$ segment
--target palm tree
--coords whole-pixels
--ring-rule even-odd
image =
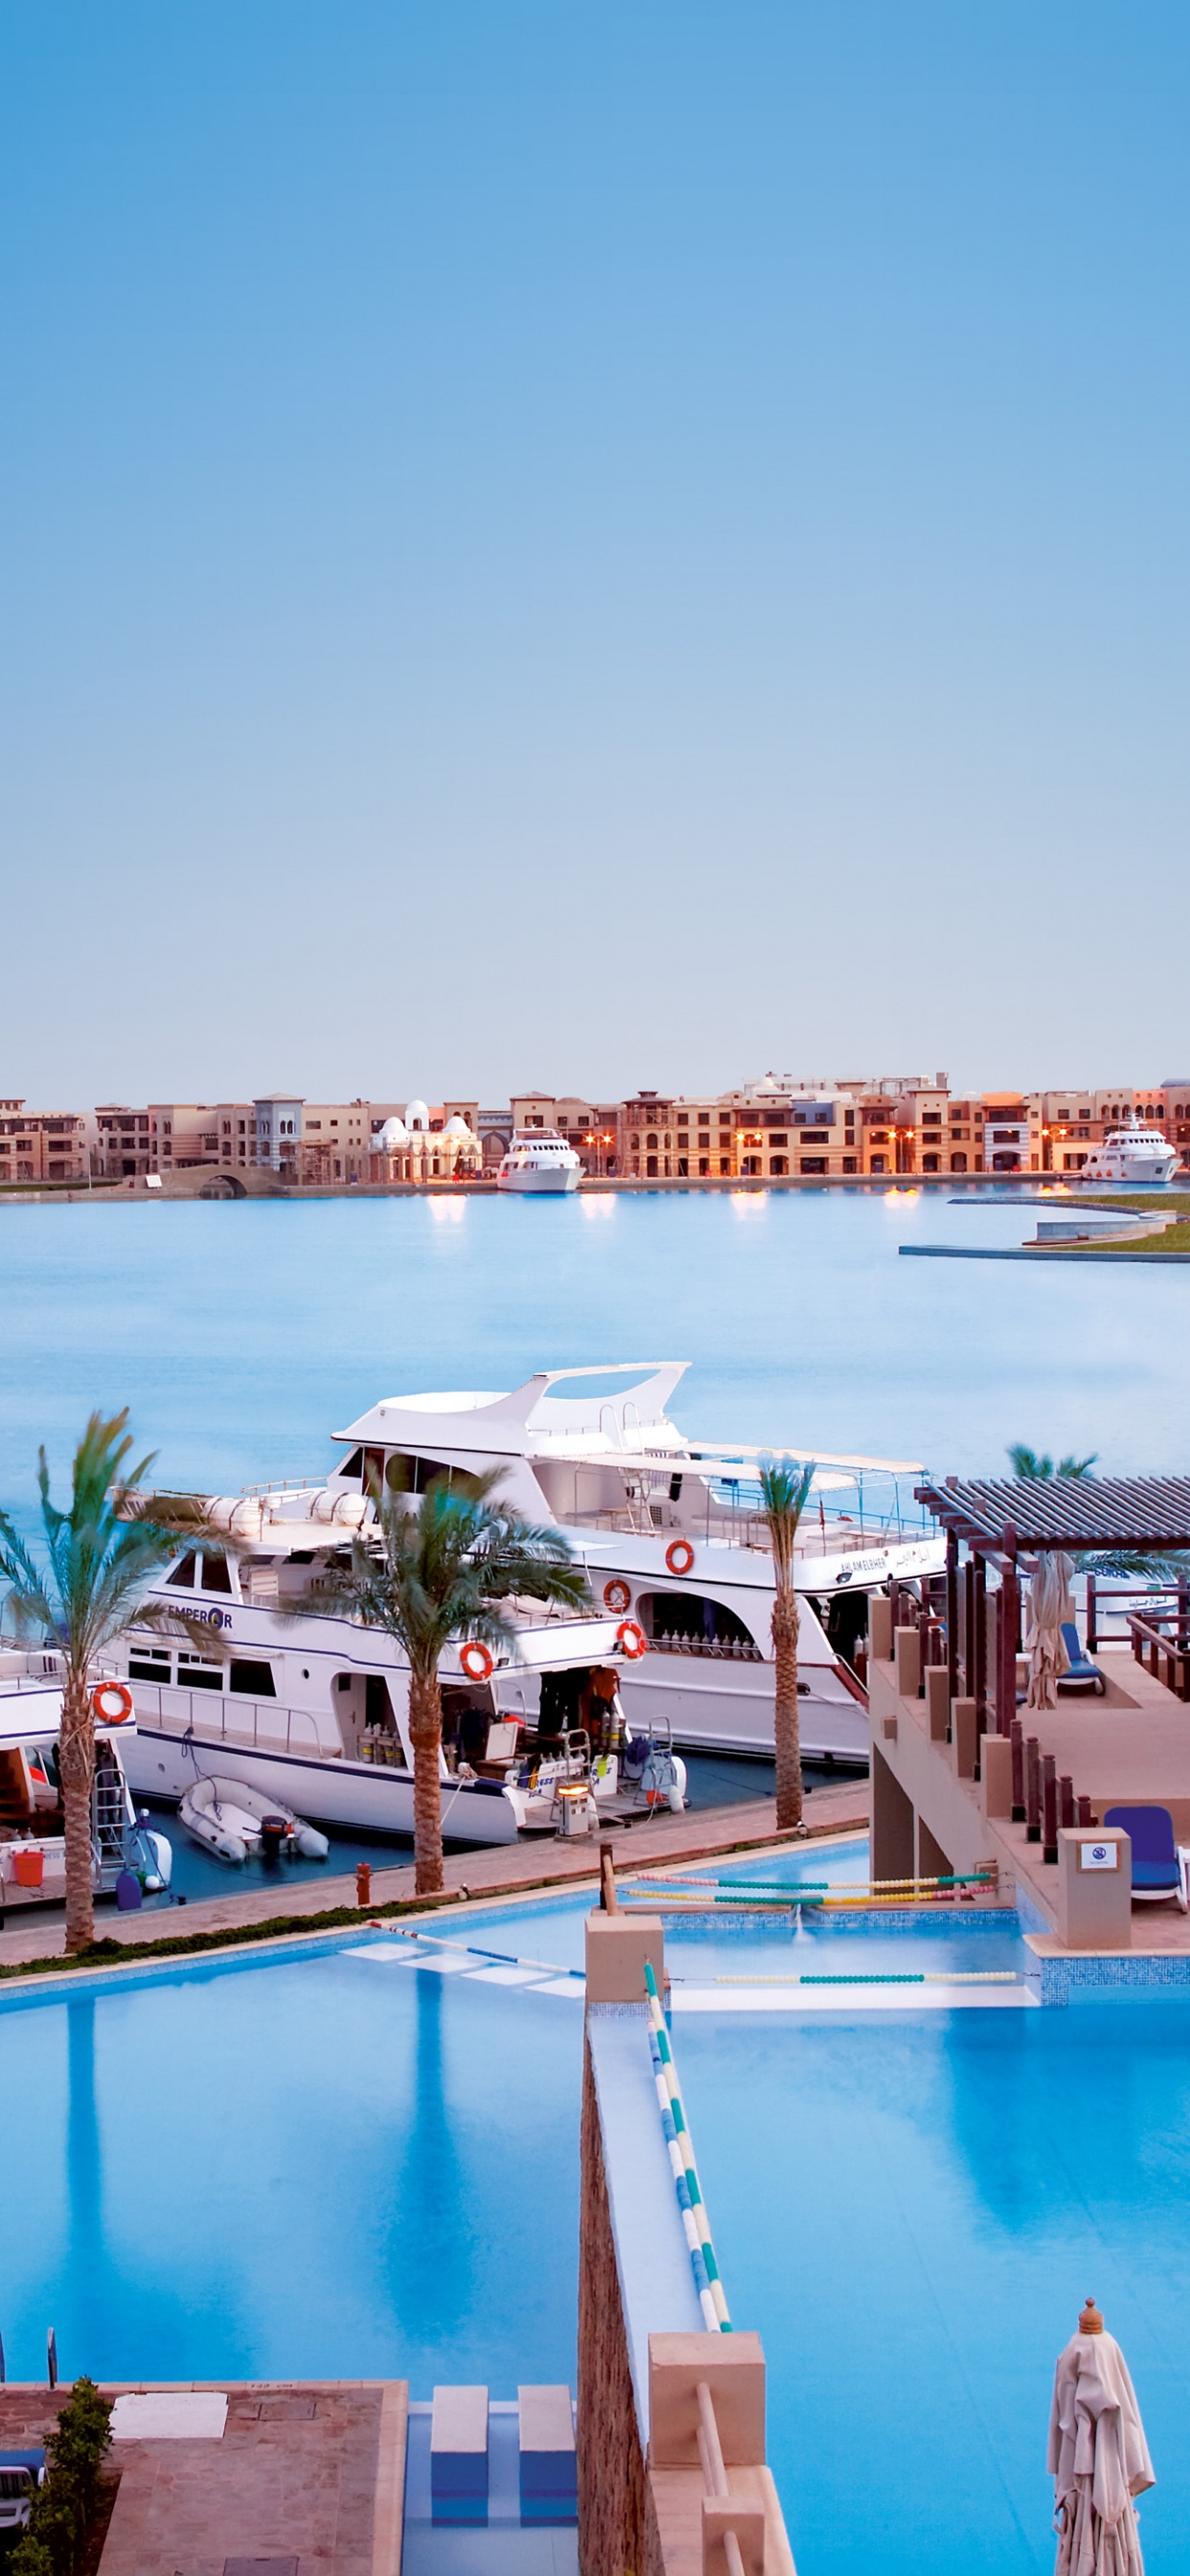
[[[1059,1461],[1056,1468],[1048,1455],[1036,1452],[1024,1444],[1012,1444],[1007,1451],[1015,1478],[1031,1481],[1048,1481],[1056,1475],[1058,1479],[1087,1479],[1097,1461],[1098,1452],[1080,1460],[1068,1455]]]
[[[126,1409],[109,1419],[93,1413],[73,1458],[70,1510],[63,1512],[52,1503],[46,1452],[40,1448],[38,1477],[45,1562],[41,1564],[0,1509],[0,1579],[9,1585],[7,1600],[18,1636],[39,1635],[60,1654],[65,1668],[59,1758],[65,1825],[67,1952],[85,1949],[94,1937],[91,1818],[94,1748],[92,1686],[98,1659],[133,1627],[199,1635],[196,1625],[166,1605],[144,1601],[145,1588],[176,1551],[179,1534],[163,1507],[140,1491],[153,1457],[127,1468],[132,1446]],[[191,1506],[184,1526],[202,1541],[202,1519]]]
[[[414,1757],[415,1886],[419,1895],[439,1892],[443,1886],[441,1801],[439,1763],[442,1729],[439,1662],[451,1639],[474,1640],[494,1650],[516,1651],[516,1629],[500,1607],[516,1595],[580,1610],[590,1604],[586,1580],[559,1531],[531,1524],[489,1499],[499,1471],[468,1479],[465,1491],[436,1478],[413,1511],[372,1484],[377,1520],[366,1539],[352,1542],[350,1568],[330,1569],[314,1592],[320,1607],[356,1614],[366,1626],[383,1629],[401,1644],[410,1668],[410,1736]]]
[[[798,1526],[810,1492],[815,1470],[813,1464],[800,1465],[788,1457],[763,1461],[760,1470],[761,1509],[771,1542],[775,1587],[771,1626],[776,1668],[774,1713],[777,1825],[782,1832],[795,1829],[802,1823],[803,1791],[798,1700],[798,1604],[793,1582],[793,1562]]]

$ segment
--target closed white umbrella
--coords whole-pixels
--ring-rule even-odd
[[[1055,2523],[1058,2545],[1055,2576],[1144,2576],[1134,2498],[1154,2484],[1154,2474],[1131,2378],[1117,2342],[1103,2330],[1102,2316],[1090,2299],[1079,2318],[1079,2329],[1061,2354],[1056,2367],[1050,2427],[1048,2467],[1055,2480]]]
[[[1056,1684],[1063,1660],[1061,1625],[1071,1611],[1069,1588],[1073,1570],[1070,1558],[1058,1550],[1040,1555],[1029,1590],[1026,1641],[1030,1649],[1030,1673],[1027,1704],[1030,1708],[1049,1709],[1056,1707]]]

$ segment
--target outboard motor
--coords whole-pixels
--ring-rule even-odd
[[[267,1814],[260,1819],[261,1857],[267,1863],[276,1863],[281,1856],[289,1831],[288,1821],[283,1815]]]

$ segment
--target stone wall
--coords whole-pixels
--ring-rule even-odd
[[[589,2048],[585,2040],[582,2105],[579,2294],[577,2454],[580,2576],[664,2576],[656,2520],[648,2483],[633,2390],[605,2170],[599,2112]]]

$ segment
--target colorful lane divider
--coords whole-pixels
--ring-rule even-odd
[[[544,1976],[569,1977],[585,1983],[584,1969],[533,1960],[520,1955],[492,1950],[420,1931],[407,1930],[403,1927],[384,1925],[385,1932],[418,1945],[426,1945],[477,1958],[489,1964],[499,1964],[537,1970]]]
[[[933,1984],[951,1986],[1018,1985],[1024,1981],[1015,1971],[940,1972],[878,1972],[737,1975],[718,1975],[713,1981],[716,1985],[735,1986],[786,1985],[809,1986],[897,1986]]]
[[[708,2223],[654,1970],[646,1961],[645,1973],[649,2010],[649,2039],[662,2123],[697,2294],[706,2327],[712,2332],[729,2333],[733,2331]]]

